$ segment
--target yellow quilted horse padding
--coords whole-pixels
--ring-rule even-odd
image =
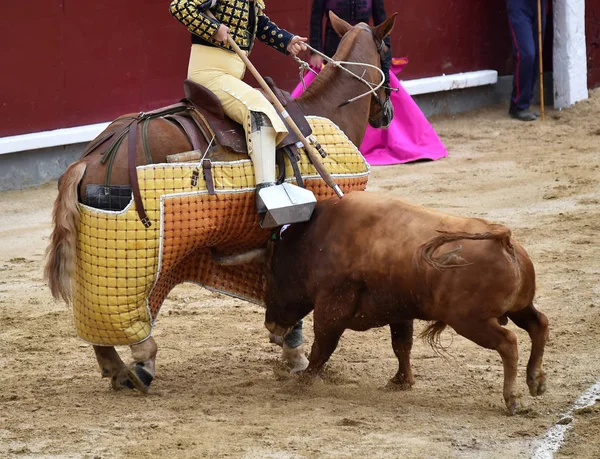
[[[250,160],[212,163],[215,194],[209,194],[204,180],[200,179],[194,187],[191,179],[196,163],[156,164],[137,168],[142,199],[152,226],[146,229],[139,220],[133,201],[122,212],[106,211],[80,205],[81,217],[78,236],[76,270],[73,282],[74,292],[73,304],[76,329],[79,336],[92,344],[107,345],[135,344],[147,338],[166,295],[176,285],[185,281],[193,281],[214,290],[259,303],[263,302],[264,294],[259,267],[255,265],[224,267],[215,264],[210,256],[209,247],[216,247],[220,252],[233,253],[261,246],[269,237],[271,231],[260,228],[255,209],[253,166]],[[365,190],[370,168],[358,150],[335,124],[322,117],[307,117],[314,133],[328,155],[323,162],[343,191]],[[301,154],[299,166],[306,185],[319,200],[336,195],[320,178],[305,154]],[[286,162],[286,177],[294,177],[291,164]]]

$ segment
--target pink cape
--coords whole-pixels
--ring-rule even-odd
[[[367,126],[366,134],[360,147],[360,151],[370,165],[389,165],[409,162],[419,160],[435,160],[447,156],[448,152],[433,128],[412,98],[404,89],[394,74],[399,73],[407,62],[407,59],[393,59],[390,74],[390,86],[399,90],[392,92],[391,98],[394,108],[394,117],[388,129],[377,129]],[[292,93],[293,98],[299,97],[304,91],[302,83],[299,83]],[[314,73],[308,72],[304,79],[307,86],[317,77]]]

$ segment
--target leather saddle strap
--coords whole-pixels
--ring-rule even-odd
[[[297,185],[304,188],[305,186],[298,164],[299,153],[295,143],[284,148],[284,150],[288,157],[292,166],[297,183]]]
[[[179,126],[185,133],[189,140],[192,145],[192,149],[200,151],[202,150],[202,142],[196,124],[193,120],[188,117],[178,114],[172,114],[164,117],[168,120]],[[205,141],[209,142],[210,138]]]
[[[98,137],[92,142],[86,148],[81,155],[80,159],[84,158],[94,150],[108,140],[114,136],[115,132],[114,130],[112,131],[106,132]]]
[[[278,177],[276,179],[276,183],[278,184],[282,184],[285,180],[286,176],[285,165],[284,153],[283,149],[277,149],[276,152],[276,163],[279,173]]]
[[[136,138],[138,121],[137,119],[133,121],[130,127],[128,138],[128,163],[130,182],[137,213],[141,221],[146,228],[149,228],[152,224],[147,215],[144,208],[139,185],[136,167]]]
[[[214,180],[212,172],[212,163],[210,159],[203,159],[202,163],[203,173],[209,195],[214,195],[216,194],[214,186]]]
[[[150,118],[145,118],[142,123],[142,136],[143,146],[146,158],[147,164],[152,164],[153,162],[151,153],[150,148],[148,136],[148,127],[150,122]]]

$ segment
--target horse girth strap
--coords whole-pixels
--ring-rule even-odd
[[[131,187],[137,213],[144,227],[149,228],[152,224],[148,217],[144,208],[139,185],[136,166],[136,147],[138,119],[137,119],[132,122],[129,130],[128,139],[128,167]]]

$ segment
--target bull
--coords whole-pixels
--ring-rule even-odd
[[[512,237],[507,227],[479,218],[461,217],[414,205],[390,196],[367,192],[352,192],[340,200],[336,198],[318,203],[311,221],[291,226],[269,242],[266,248],[227,257],[215,255],[222,264],[261,262],[266,286],[266,329],[281,337],[310,312],[314,310],[314,340],[306,373],[317,375],[334,351],[345,329],[362,331],[375,327],[390,325],[392,346],[400,366],[389,384],[407,390],[415,384],[410,362],[414,319],[430,321],[422,336],[434,345],[447,325],[452,327],[457,333],[483,347],[496,350],[502,359],[504,370],[503,396],[508,412],[513,415],[519,403],[516,382],[518,359],[517,335],[505,327],[509,319],[529,334],[532,344],[527,370],[527,383],[532,397],[545,393],[546,379],[542,367],[543,353],[548,334],[548,318],[534,307],[535,281],[534,267],[525,250]]]

